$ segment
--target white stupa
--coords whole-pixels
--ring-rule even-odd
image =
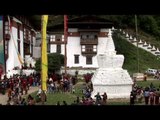
[[[156,51],[156,49],[154,45],[151,50],[152,51]]]
[[[126,34],[126,38],[129,38],[129,36],[127,32]]]
[[[146,40],[143,45],[143,47],[149,46],[148,45],[146,42]]]
[[[113,25],[111,30],[114,31],[115,29]]]
[[[136,36],[135,38],[134,36],[133,42],[137,42]]]
[[[159,55],[160,53],[159,48],[157,48],[157,50],[155,52],[156,55]]]
[[[129,40],[132,40],[133,38],[130,34]]]
[[[139,44],[143,44],[142,40],[140,39],[141,40],[137,43]]]
[[[149,44],[147,48],[150,49],[153,47]]]
[[[109,40],[108,40],[103,54],[99,54],[97,55],[98,63],[99,67],[94,74],[91,80],[93,84],[93,91],[91,97],[94,99],[98,91],[101,95],[102,94],[105,92],[107,93],[109,99],[112,98],[128,98],[130,97],[130,93],[132,89],[132,85],[133,83],[131,78],[127,70],[122,69],[122,68],[124,61],[124,56],[122,55],[116,55],[116,53],[114,43],[112,37],[110,36]],[[112,31],[108,32],[111,33],[111,32]]]

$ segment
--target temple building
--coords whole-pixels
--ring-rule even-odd
[[[2,48],[1,53],[4,53],[4,55],[2,54],[0,55],[4,57],[3,68],[3,72],[7,74],[8,73],[12,71],[14,69],[22,68],[22,65],[24,65],[24,63],[29,64],[33,62],[34,61],[32,57],[33,55],[33,50],[35,43],[36,32],[34,28],[29,20],[26,16],[1,16],[2,19],[1,20],[2,23],[0,27],[1,27],[2,32],[1,33],[2,38],[1,40],[2,44],[1,45],[3,49]],[[28,62],[29,60],[30,62],[30,63]]]
[[[68,21],[68,35],[66,43],[67,67],[67,72],[71,74],[74,74],[77,69],[81,75],[82,74],[94,72],[99,67],[97,61],[97,54],[100,54],[104,52],[106,43],[110,38],[109,39],[109,34],[111,34],[111,29],[113,25],[112,21],[107,21],[104,19],[94,16],[86,16],[88,15],[72,19]],[[65,43],[64,38],[64,24],[60,24],[55,26],[48,29],[49,40],[48,45],[48,50],[51,54],[56,52],[64,55],[65,53],[65,46],[64,48]],[[64,70],[62,67],[62,71]]]
[[[50,38],[48,43],[50,47],[49,46],[50,53],[56,52],[58,53],[65,54],[65,48],[64,46],[66,42],[66,46],[67,66],[67,73],[72,74],[74,74],[76,70],[78,73],[82,75],[86,73],[94,73],[91,79],[93,86],[93,90],[91,96],[94,99],[97,93],[98,93],[102,94],[107,93],[109,99],[116,98],[129,98],[133,83],[131,78],[127,70],[125,70],[122,68],[124,61],[125,57],[122,55],[117,55],[116,52],[114,42],[112,38],[113,29],[112,29],[114,24],[112,22],[93,16],[83,16],[85,17],[80,17],[76,19],[69,20],[68,23],[68,36],[67,41],[65,41],[64,36],[64,31],[59,32],[61,27],[62,28],[64,27],[60,25],[55,29],[49,30],[50,31],[54,31],[49,33]],[[63,71],[65,69],[62,69],[62,73]]]

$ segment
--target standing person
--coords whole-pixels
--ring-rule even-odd
[[[76,102],[77,106],[80,102],[80,100],[78,96],[77,97]]]
[[[159,105],[159,100],[160,94],[159,87],[155,92],[155,105]]]
[[[27,98],[27,104],[30,105],[34,105],[34,98],[29,94]]]
[[[22,82],[23,88],[24,92],[25,90],[25,95],[28,93],[26,80],[24,78],[23,80],[23,84]]]
[[[147,75],[148,74],[144,73],[144,81],[147,81]]]
[[[142,103],[143,95],[143,91],[141,86],[139,89],[138,87],[137,94],[137,99],[139,103]]]
[[[0,65],[0,81],[3,73],[3,68],[1,64]]]
[[[84,96],[82,96],[82,98],[80,102],[81,105],[85,105],[84,104],[86,100]]]
[[[149,91],[147,87],[144,92],[145,101],[145,105],[148,105],[149,101]]]
[[[96,105],[100,105],[102,97],[101,99],[101,97],[99,91],[96,96],[95,94],[96,100]]]
[[[153,90],[152,89],[149,93],[150,103],[150,105],[154,105],[154,102],[155,94]]]
[[[108,99],[107,94],[105,91],[104,94],[102,95],[103,99],[102,97],[103,101],[103,104],[106,105],[107,103],[107,97]]]
[[[24,97],[21,101],[20,105],[27,105],[26,100],[25,102],[25,98]]]
[[[10,87],[8,90],[8,101],[10,101],[11,100],[12,90]]]
[[[135,95],[133,91],[131,91],[130,96],[130,105],[134,105],[135,103]]]
[[[63,105],[67,105],[66,101],[63,101]]]
[[[41,100],[43,106],[46,101],[47,101],[47,97],[45,91],[42,91],[41,94]]]

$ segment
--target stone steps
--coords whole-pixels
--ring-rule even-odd
[[[132,36],[134,35],[130,35],[125,31],[121,29],[117,30],[120,31],[127,41],[131,43],[132,44],[137,47],[138,46],[138,47],[144,49],[142,50],[146,50],[146,51],[151,53],[152,54],[156,56],[160,56],[160,52],[158,47],[157,49],[154,45],[150,45],[152,44],[146,42],[145,40],[140,40],[142,39],[138,40],[134,37]],[[138,45],[137,44],[138,41]]]

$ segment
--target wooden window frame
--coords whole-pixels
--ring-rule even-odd
[[[93,62],[92,57],[93,56],[86,56],[86,64],[88,65],[92,65]]]
[[[74,55],[74,62],[75,64],[79,64],[79,55]]]
[[[21,28],[20,24],[17,24],[17,38],[20,39],[20,26]]]
[[[20,48],[20,40],[17,40],[18,48],[19,55],[21,53]]]
[[[57,48],[56,51],[57,53],[61,53],[61,45],[59,44],[57,44]]]
[[[88,52],[93,52],[93,45],[86,45],[85,47],[85,51],[87,52],[90,51]]]
[[[5,23],[5,34],[9,34],[10,32],[9,22],[7,20]]]

